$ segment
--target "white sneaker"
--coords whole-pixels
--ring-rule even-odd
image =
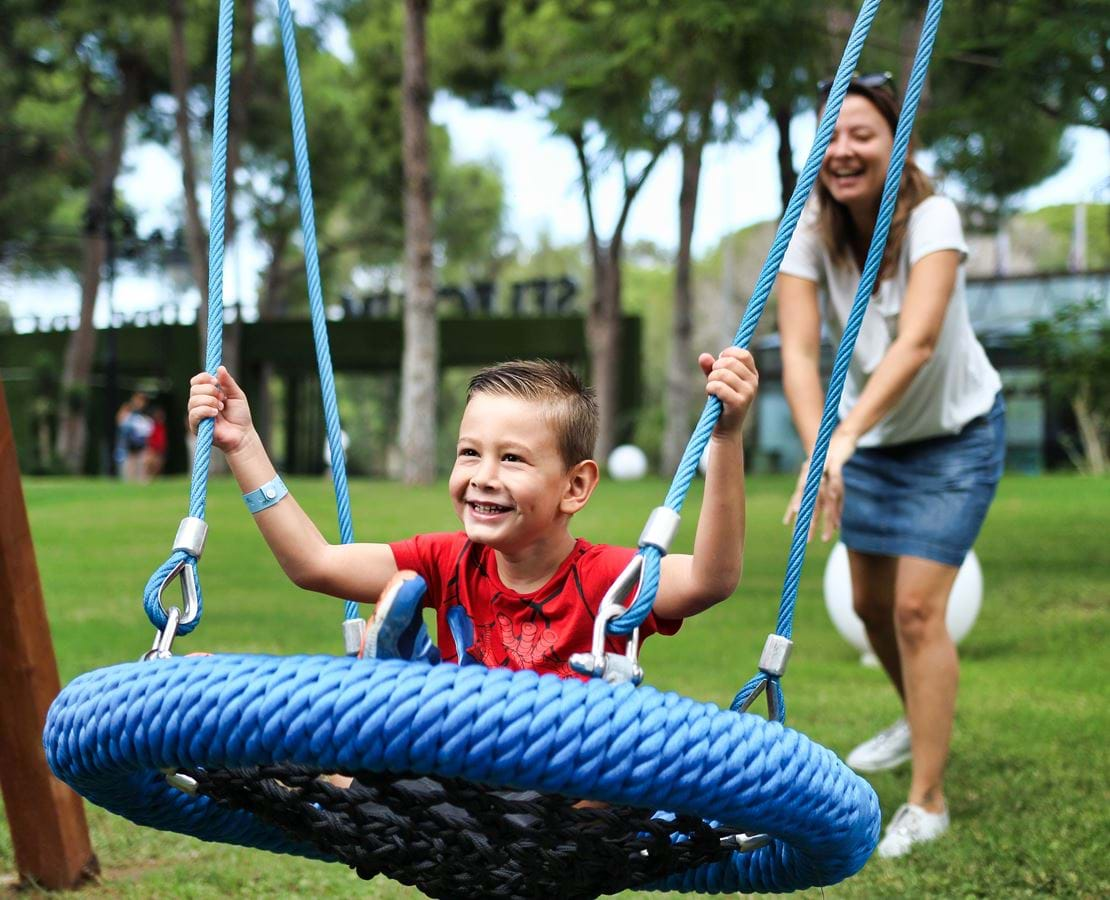
[[[941,813],[931,813],[919,806],[911,804],[903,804],[896,812],[886,830],[884,837],[877,846],[876,853],[878,857],[887,859],[901,857],[908,853],[915,844],[927,842],[938,838],[948,829],[950,822],[947,806]]]
[[[911,759],[911,736],[907,721],[902,718],[867,741],[854,748],[846,758],[847,765],[860,772],[878,772],[894,768]]]

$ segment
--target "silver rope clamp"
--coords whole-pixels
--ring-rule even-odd
[[[782,711],[779,706],[777,692],[768,689],[769,678],[781,678],[786,670],[794,643],[789,639],[777,634],[768,634],[759,662],[759,670],[769,677],[760,681],[756,688],[740,707],[740,712],[746,712],[752,704],[761,694],[766,693],[768,706],[768,719],[774,721],[779,721]]]
[[[759,662],[759,669],[767,675],[781,678],[784,674],[793,648],[793,642],[789,639],[777,634],[768,634]]]
[[[181,520],[174,540],[173,551],[182,550],[197,559],[201,557],[205,546],[208,529],[207,523],[199,517],[188,516]]]
[[[342,627],[345,656],[357,657],[361,650],[366,629],[366,621],[361,618],[343,620]]]
[[[628,609],[624,601],[640,583],[642,578],[643,560],[642,555],[636,554],[608,590],[602,599],[595,622],[591,652],[571,654],[569,666],[580,674],[602,678],[610,684],[619,684],[627,682],[637,685],[642,681],[643,671],[638,662],[639,628],[634,629],[628,639],[625,654],[604,651],[607,624],[624,613]]]
[[[681,521],[680,515],[669,507],[661,506],[652,510],[639,537],[638,546],[642,548],[648,546],[654,547],[660,551],[662,555],[666,555],[677,532]]]

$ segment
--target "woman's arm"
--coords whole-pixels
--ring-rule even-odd
[[[916,375],[932,356],[955,284],[960,258],[958,250],[942,250],[927,255],[916,262],[911,269],[898,323],[897,336],[868,380],[855,406],[841,422],[838,431],[857,440],[883,418],[901,398]]]

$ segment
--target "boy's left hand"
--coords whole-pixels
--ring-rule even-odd
[[[722,404],[722,409],[714,433],[721,436],[736,436],[740,434],[745,417],[753,402],[758,386],[758,375],[753,356],[748,350],[735,347],[727,347],[716,359],[709,353],[700,354],[698,362],[707,378],[706,395],[715,396]]]

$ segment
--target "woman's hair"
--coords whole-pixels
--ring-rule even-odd
[[[593,391],[584,385],[575,372],[563,363],[542,359],[504,362],[481,370],[470,380],[466,396],[467,402],[480,393],[508,396],[536,403],[555,428],[559,451],[568,469],[582,461],[592,458],[599,427],[599,410]]]
[[[923,200],[935,192],[928,177],[913,161],[913,144],[911,140],[900,181],[897,202],[875,288],[877,291],[880,281],[891,276],[896,265],[904,241],[911,212]],[[835,265],[843,265],[851,259],[856,229],[847,207],[835,200],[825,185],[819,179],[816,186],[818,202],[820,235]],[[873,88],[853,80],[849,85],[848,92],[865,98],[877,109],[889,126],[893,136],[896,130],[901,104],[893,90],[881,87]],[[827,96],[820,101],[822,108]]]

